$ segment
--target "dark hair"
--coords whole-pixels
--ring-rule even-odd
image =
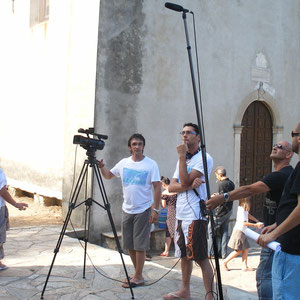
[[[131,145],[131,141],[134,139],[137,139],[142,141],[143,142],[143,146],[145,146],[145,138],[141,135],[143,134],[135,133],[131,136],[130,137],[128,141],[128,147],[132,146]]]
[[[193,127],[196,133],[199,134],[199,129],[198,125],[197,125],[193,123],[185,123],[183,126],[183,127],[188,126],[189,126]]]
[[[162,176],[161,177],[161,182],[167,185],[171,184],[170,183],[170,179],[166,177]]]
[[[219,166],[215,169],[215,173],[216,173],[222,176],[226,176],[226,170],[223,166]]]

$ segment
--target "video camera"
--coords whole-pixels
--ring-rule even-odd
[[[79,135],[75,135],[73,139],[73,144],[78,144],[82,147],[87,150],[101,150],[104,148],[105,144],[105,142],[101,140],[104,139],[105,141],[108,137],[107,135],[103,135],[95,133],[94,132],[94,128],[84,129],[81,128],[77,130],[79,133],[83,133],[87,135],[87,137]],[[89,136],[91,135],[95,136],[99,139],[94,139]]]

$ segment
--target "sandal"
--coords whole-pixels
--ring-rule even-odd
[[[8,269],[8,266],[4,265],[0,267],[0,271],[2,271]]]
[[[140,287],[138,286],[143,286],[145,283],[143,279],[142,281],[136,282],[130,282],[130,284],[128,283],[123,283],[122,286],[124,288],[130,288],[131,285],[131,288]]]

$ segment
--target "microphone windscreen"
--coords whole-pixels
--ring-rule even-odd
[[[183,7],[179,5],[172,3],[166,2],[165,5],[166,8],[176,11],[181,12],[183,11]]]

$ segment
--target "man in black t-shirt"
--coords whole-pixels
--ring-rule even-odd
[[[293,154],[291,144],[286,141],[281,141],[273,146],[270,156],[273,162],[274,167],[274,171],[266,176],[260,181],[258,181],[250,185],[242,186],[228,193],[224,193],[223,195],[218,195],[207,201],[207,208],[213,209],[222,203],[247,197],[262,193],[268,192],[264,205],[264,219],[263,221],[265,225],[270,225],[275,219],[277,206],[279,202],[285,183],[293,169],[289,164]],[[267,300],[272,299],[272,270],[273,250],[264,247],[261,252],[260,261],[256,275],[258,295],[260,300]]]
[[[270,242],[276,240],[281,243],[281,250],[275,252],[273,260],[272,273],[273,297],[275,299],[300,299],[299,293],[300,279],[299,273],[300,267],[300,161],[299,161],[287,181],[278,206],[276,218],[276,223],[263,230],[262,233],[258,239],[258,243],[264,247]],[[300,121],[292,133],[292,150],[297,153],[300,160]]]
[[[224,259],[227,255],[228,231],[229,223],[230,215],[231,217],[233,202],[226,202],[228,203],[223,203],[218,206],[215,210],[214,218],[215,224],[215,233],[218,250],[218,255]],[[233,182],[226,176],[226,169],[222,166],[218,166],[215,171],[215,175],[218,182],[218,194],[223,194],[230,191],[234,190],[235,186]],[[209,234],[208,247],[208,256],[210,257],[214,256],[212,244],[212,239],[211,222],[209,222],[208,230]]]

